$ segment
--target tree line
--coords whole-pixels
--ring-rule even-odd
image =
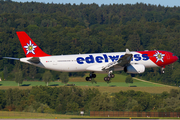
[[[167,91],[160,94],[152,94],[144,92],[131,90],[125,91],[121,91],[117,93],[100,93],[98,89],[92,88],[82,89],[79,87],[58,87],[36,86],[31,89],[22,90],[16,89],[0,90],[0,110],[15,111],[33,112],[44,113],[64,113],[74,111],[78,112],[79,111],[86,111],[84,112],[93,111],[147,111],[170,112],[180,112],[180,106],[179,108],[180,102],[179,100],[180,96],[180,91],[178,90],[172,89],[169,94]]]
[[[42,3],[30,2],[21,3],[1,0],[0,3],[0,57],[13,57],[20,58],[25,56],[17,36],[15,32],[21,30],[26,32],[37,44],[44,51],[49,54],[56,55],[69,54],[90,53],[113,52],[125,51],[128,47],[130,51],[147,50],[166,50],[174,53],[175,55],[180,56],[179,38],[180,38],[179,30],[180,26],[180,7],[168,7],[139,3],[133,5],[129,4],[123,5],[124,4],[103,5],[99,6],[96,4],[82,4],[78,5],[64,4],[56,4],[50,3],[46,4]],[[28,80],[42,80],[46,70],[12,60],[0,59],[0,76],[7,80],[14,80],[17,69],[22,71],[22,78]],[[180,66],[179,61],[171,65],[167,66],[166,69],[165,74],[162,75],[159,68],[146,69],[146,72],[137,76],[145,79],[167,84],[179,86],[180,84],[180,76],[179,74]],[[59,79],[59,73],[54,71],[50,71],[54,80]],[[83,76],[84,72],[80,73],[69,73],[69,76]]]

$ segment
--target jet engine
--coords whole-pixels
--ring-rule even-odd
[[[124,66],[124,71],[127,73],[137,74],[138,73],[143,73],[145,70],[145,66],[141,64],[131,64],[129,65],[125,67]]]

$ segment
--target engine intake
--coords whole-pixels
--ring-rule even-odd
[[[125,67],[124,66],[124,71],[127,73],[134,73],[132,74],[143,73],[145,70],[145,66],[141,64],[131,64],[129,65]]]

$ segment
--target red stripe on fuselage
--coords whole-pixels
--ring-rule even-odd
[[[157,65],[161,67],[168,65],[178,60],[177,56],[174,56],[173,53],[167,51],[159,50],[156,50],[152,51],[136,51],[142,54],[148,54],[149,59]]]

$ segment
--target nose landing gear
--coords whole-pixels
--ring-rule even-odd
[[[165,66],[163,67],[161,67],[161,73],[164,74],[165,72]]]

